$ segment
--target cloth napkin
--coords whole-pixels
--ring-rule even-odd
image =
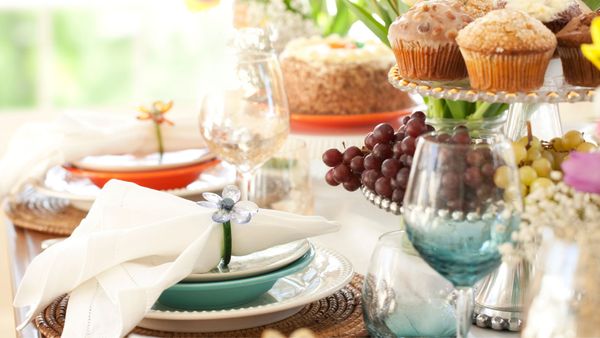
[[[30,179],[43,176],[50,167],[79,159],[88,155],[124,154],[128,153],[147,154],[157,151],[157,142],[153,122],[137,120],[134,114],[117,115],[92,113],[84,114],[69,113],[62,116],[53,122],[47,123],[28,123],[16,131],[4,156],[0,161],[0,199],[10,193],[16,192]],[[204,147],[204,143],[199,131],[197,118],[189,115],[179,116],[168,116],[174,123],[173,127],[164,123],[161,127],[166,151],[171,151]]]
[[[216,266],[220,260],[223,235],[221,224],[212,222],[211,215],[215,210],[202,207],[193,202],[163,192],[147,189],[128,182],[112,180],[103,188],[88,215],[66,240],[50,247],[31,262],[18,289],[14,302],[15,307],[31,306],[31,310],[23,327],[38,313],[57,297],[68,292],[70,296],[63,337],[118,337],[127,334],[144,316],[158,298],[162,291],[194,272],[206,272]],[[303,216],[261,208],[248,224],[232,224],[232,255],[244,255],[277,245],[338,230],[340,225],[318,216]]]

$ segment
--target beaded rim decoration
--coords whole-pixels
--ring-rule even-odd
[[[402,206],[397,203],[378,195],[373,191],[369,189],[365,186],[361,186],[361,191],[368,201],[369,201],[374,205],[383,210],[391,213],[397,215],[401,215],[403,210]]]
[[[473,102],[478,101],[483,101],[493,103],[536,103],[585,102],[593,100],[595,88],[587,87],[579,87],[566,84],[562,84],[555,86],[547,86],[531,92],[518,92],[514,93],[504,92],[481,91],[470,88],[468,81],[446,82],[441,82],[425,81],[404,79],[400,74],[397,66],[393,66],[388,74],[388,80],[394,87],[402,91],[440,99],[461,100]]]

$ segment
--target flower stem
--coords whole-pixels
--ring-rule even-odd
[[[159,123],[154,122],[155,127],[155,131],[157,139],[158,145],[159,158],[159,162],[162,162],[162,158],[164,153],[164,148],[162,134],[161,127]]]
[[[232,240],[231,225],[230,221],[226,221],[228,222],[222,223],[223,227],[224,239],[223,245],[222,256],[222,262],[221,260],[222,265],[226,267],[229,263],[231,259],[232,249]]]

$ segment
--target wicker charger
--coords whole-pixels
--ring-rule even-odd
[[[70,235],[87,213],[70,205],[69,201],[62,199],[46,196],[37,192],[33,189],[26,189],[18,198],[9,201],[6,205],[5,211],[8,218],[12,221],[14,225],[23,228],[56,235]]]
[[[138,334],[159,337],[179,337],[183,338],[210,337],[260,337],[263,331],[268,328],[277,330],[287,335],[299,328],[307,328],[313,331],[318,337],[363,337],[368,336],[362,316],[361,301],[361,288],[364,280],[363,276],[356,274],[350,283],[341,290],[330,296],[305,306],[300,312],[284,320],[267,325],[258,327],[234,331],[206,333],[187,333],[158,331],[137,327],[132,332]],[[35,318],[34,323],[42,337],[49,338],[60,337],[64,326],[68,300],[68,296],[62,296],[57,299]]]

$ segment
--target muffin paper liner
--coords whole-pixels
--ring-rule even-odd
[[[400,75],[405,78],[411,79],[428,80],[453,80],[462,79],[467,77],[467,72],[464,60],[457,45],[450,43],[442,44],[438,46],[425,46],[417,42],[396,41],[393,47]]]
[[[522,92],[531,91],[539,88],[543,85],[545,73],[554,50],[543,52],[523,54],[489,54],[481,53],[464,49],[460,49],[465,60],[470,80],[470,84],[473,89],[490,91]]]
[[[566,82],[570,84],[578,86],[593,87],[600,85],[600,71],[589,61],[585,58],[579,47],[558,47],[558,51],[561,61]]]

